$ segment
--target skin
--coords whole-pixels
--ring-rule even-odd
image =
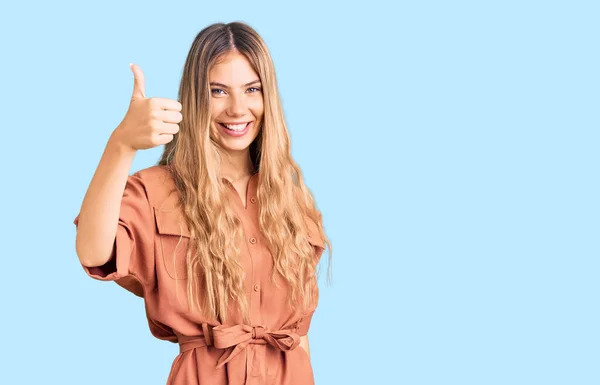
[[[221,165],[222,175],[232,182],[245,207],[245,200],[248,180],[255,171],[251,161],[249,147],[258,135],[264,114],[264,108],[262,88],[259,77],[245,56],[236,51],[230,51],[221,58],[209,71],[209,80],[211,88],[211,115],[213,119],[211,127],[211,139],[219,145],[225,155]],[[227,135],[219,125],[219,123],[247,122],[254,121],[247,134],[240,137],[234,137]],[[308,336],[301,336],[299,345],[310,355]]]
[[[131,67],[134,77],[134,87],[127,114],[111,135],[101,159],[88,188],[80,210],[76,239],[76,251],[80,261],[85,266],[92,267],[101,266],[108,262],[112,254],[122,198],[133,160],[137,151],[150,148],[170,142],[179,130],[179,124],[182,119],[182,106],[178,101],[165,98],[145,98],[145,78],[141,69],[133,63]]]
[[[211,127],[211,139],[220,146],[224,154],[221,166],[222,175],[233,183],[244,204],[246,195],[247,183],[250,177],[255,171],[251,161],[249,147],[258,135],[262,123],[264,110],[263,95],[259,76],[253,69],[250,63],[243,55],[236,51],[230,51],[221,58],[209,71],[209,79],[211,90],[211,115],[213,119]],[[218,123],[235,123],[237,122],[253,122],[245,136],[235,137],[227,135]]]

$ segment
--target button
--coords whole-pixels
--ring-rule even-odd
[[[250,202],[252,203],[256,203],[256,198],[255,197],[251,197]]]
[[[256,284],[254,286],[254,291],[257,292],[258,292],[260,287],[258,286],[260,285]]]
[[[255,240],[257,239],[253,237],[249,239],[249,241],[251,244],[255,244],[257,240]]]

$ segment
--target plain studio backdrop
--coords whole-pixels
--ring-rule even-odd
[[[295,156],[323,214],[325,229],[333,244],[333,285],[327,286],[324,273],[320,279],[321,298],[309,334],[316,384],[328,384],[600,384],[599,285],[600,190],[598,181],[599,149],[599,10],[597,2],[569,1],[270,2],[250,1],[37,2],[5,4],[0,17],[3,160],[2,171],[1,345],[0,384],[164,384],[179,347],[150,336],[141,300],[113,283],[95,281],[85,275],[76,257],[74,220],[109,136],[126,113],[134,81],[128,63],[135,62],[146,72],[146,96],[176,98],[185,57],[196,34],[212,22],[246,21],[264,37],[274,60]],[[131,172],[156,164],[161,147],[137,153]]]

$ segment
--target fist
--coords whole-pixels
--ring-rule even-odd
[[[147,149],[168,143],[173,139],[173,135],[179,132],[179,124],[182,120],[182,105],[176,100],[165,98],[146,98],[145,93],[145,78],[141,69],[136,64],[131,64],[131,68],[134,76],[134,85],[131,99],[128,110],[124,118],[117,128],[119,141],[124,145],[134,150]]]

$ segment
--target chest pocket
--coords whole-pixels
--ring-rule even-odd
[[[171,279],[182,280],[187,280],[186,252],[189,245],[190,237],[190,233],[180,209],[176,208],[165,210],[154,207],[154,214],[158,233],[157,248],[157,262],[162,261],[165,270]]]

